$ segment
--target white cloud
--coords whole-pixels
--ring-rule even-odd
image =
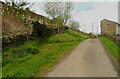
[[[83,11],[79,13],[78,13],[75,15],[74,15],[73,19],[81,23],[81,25],[85,25],[81,27],[82,30],[86,32],[91,32],[92,30],[92,22],[94,25],[93,29],[95,34],[96,32],[98,33],[99,31],[100,34],[100,25],[100,21],[105,18],[110,20],[118,22],[118,8],[117,3],[113,2],[115,3],[110,2],[108,3],[104,3],[104,5],[102,5],[93,9],[87,11]],[[97,30],[98,28],[99,30],[98,32],[97,31]]]

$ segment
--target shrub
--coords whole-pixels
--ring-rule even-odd
[[[31,54],[35,54],[39,52],[38,48],[36,47],[38,46],[29,46],[25,48],[26,52]]]
[[[35,54],[39,52],[39,48],[38,50],[37,46],[33,46],[35,45],[32,46],[20,47],[12,50],[13,53],[19,55],[17,54],[22,55],[26,53],[31,54]]]

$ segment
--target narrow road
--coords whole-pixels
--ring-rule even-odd
[[[115,69],[111,61],[107,55],[102,45],[98,39],[89,39],[87,40],[86,40],[79,44],[73,52],[71,52],[71,54],[66,58],[51,71],[47,74],[47,77],[118,77],[117,71]]]

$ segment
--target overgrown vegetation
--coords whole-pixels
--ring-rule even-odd
[[[120,47],[117,46],[113,41],[106,37],[100,37],[100,39],[102,42],[111,52],[118,60],[120,63]]]
[[[30,77],[34,76],[39,72],[38,76],[39,74],[41,77],[44,73],[48,71],[52,68],[58,63],[62,56],[63,57],[70,52],[69,51],[82,41],[86,39],[88,37],[83,34],[80,34],[82,33],[75,31],[69,30],[64,33],[56,35],[45,39],[41,39],[39,38],[26,42],[22,45],[16,46],[18,47],[13,47],[4,49],[3,56],[3,77]]]
[[[29,7],[24,8],[25,6],[29,4],[29,3],[24,2],[18,3],[13,0],[9,0],[11,1],[6,0],[7,2],[6,3],[2,3],[3,8],[2,12],[2,16],[4,16],[2,21],[4,28],[4,36],[6,39],[10,44],[10,46],[6,46],[3,48],[2,57],[2,68],[3,66],[2,72],[2,76],[5,77],[30,77],[37,76],[35,75],[39,72],[40,77],[41,76],[47,71],[48,71],[58,63],[62,57],[63,57],[70,52],[69,51],[82,41],[86,39],[90,35],[86,35],[77,31],[69,29],[67,25],[65,25],[70,18],[71,16],[72,7],[72,3],[60,3],[61,5],[55,5],[60,7],[58,7],[59,10],[62,4],[64,5],[64,8],[62,8],[64,11],[64,13],[58,15],[59,12],[63,12],[58,10],[57,17],[51,19],[51,20],[41,15],[39,15],[31,11],[30,11]],[[37,28],[35,29],[33,29],[33,27],[35,24]],[[4,44],[2,45],[8,45],[8,43],[3,42]],[[46,28],[50,26],[52,26],[53,27],[48,29]],[[13,43],[10,42],[12,42],[11,40],[13,39],[19,39],[17,40],[13,40]],[[35,23],[34,25],[35,21],[38,22],[37,25]],[[40,24],[40,26],[42,27],[38,28]],[[22,37],[21,39],[21,35],[23,35]],[[49,35],[45,35],[48,34],[49,32]],[[15,37],[18,36],[18,38]],[[9,30],[7,29],[10,28]]]

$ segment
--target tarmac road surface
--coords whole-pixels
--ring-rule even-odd
[[[51,71],[45,76],[47,77],[118,77],[118,73],[115,69],[111,61],[105,51],[104,48],[98,39],[88,39],[84,41],[77,46],[75,50],[72,51],[70,55],[66,58]]]

